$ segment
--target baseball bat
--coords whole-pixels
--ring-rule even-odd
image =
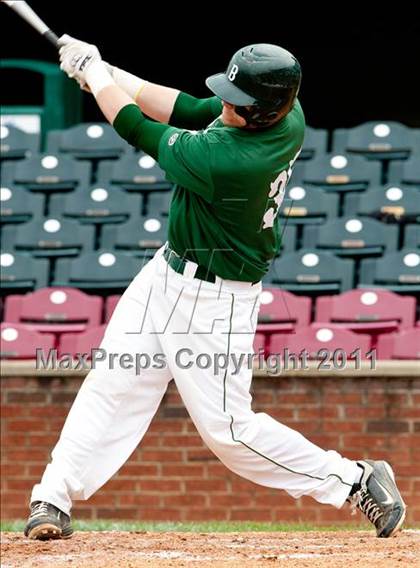
[[[57,48],[58,48],[58,37],[41,19],[33,10],[26,1],[20,0],[0,0],[5,4],[6,4],[13,10],[38,32]]]

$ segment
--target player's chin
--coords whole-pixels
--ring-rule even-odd
[[[241,117],[237,116],[238,115],[233,116],[222,114],[222,121],[224,125],[224,126],[241,128],[242,127],[246,125],[246,121]]]

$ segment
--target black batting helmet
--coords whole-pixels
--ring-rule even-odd
[[[232,58],[226,72],[213,75],[206,79],[206,84],[211,91],[223,100],[231,104],[235,105],[237,113],[245,118],[248,126],[261,127],[270,125],[275,118],[279,119],[286,115],[291,109],[298,93],[301,80],[301,70],[299,62],[290,52],[278,46],[269,44],[252,44],[237,51]]]

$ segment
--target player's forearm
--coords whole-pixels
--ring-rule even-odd
[[[123,107],[134,102],[115,82],[109,73],[106,67],[102,61],[98,61],[90,64],[86,70],[85,75],[86,82],[95,98],[97,103],[107,120],[112,124],[120,111]]]
[[[129,95],[146,115],[162,123],[168,123],[172,113],[175,103],[179,93],[179,90],[149,82],[142,79],[117,67],[106,63],[107,68],[117,85]]]
[[[160,140],[165,130],[170,127],[151,121],[146,118],[130,96],[119,87],[111,76],[103,62],[99,62],[90,64],[85,73],[85,79],[100,108],[108,121],[113,125],[118,134],[135,147],[143,150],[150,155],[157,159]]]
[[[112,125],[120,111],[126,106],[133,103],[133,100],[120,88],[114,84],[105,87],[95,96],[97,103],[107,120]]]
[[[180,91],[173,88],[168,87],[148,82],[136,97],[136,102],[142,111],[148,116],[162,123],[168,123],[172,113],[175,103]]]
[[[115,81],[136,103],[146,115],[160,122],[191,129],[202,129],[221,113],[221,102],[214,97],[203,99],[199,99],[176,89],[145,81],[141,78],[109,64],[105,63],[109,72]]]

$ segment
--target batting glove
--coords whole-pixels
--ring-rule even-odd
[[[77,80],[81,88],[85,88],[87,82],[86,77],[86,70],[94,63],[100,63],[102,59],[98,49],[95,45],[84,42],[65,34],[59,38],[60,51],[59,49],[61,66],[60,67],[69,77]]]

